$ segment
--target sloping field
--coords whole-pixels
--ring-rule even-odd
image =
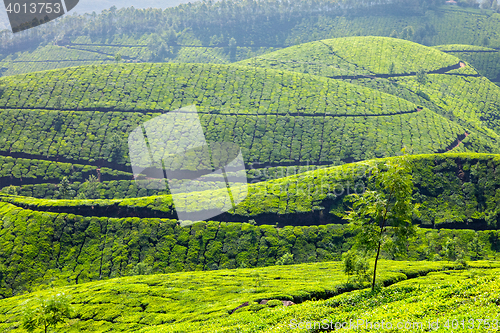
[[[456,140],[469,134],[467,128],[403,98],[373,89],[337,80],[287,71],[222,65],[152,64],[122,64],[118,65],[78,67],[9,77],[1,79],[0,120],[3,125],[0,131],[0,156],[81,165],[95,170],[105,167],[113,170],[114,177],[101,180],[131,180],[128,135],[141,124],[177,108],[195,104],[207,140],[217,142],[235,142],[240,146],[247,169],[265,166],[332,165],[378,157],[395,156],[405,145],[414,153],[436,153],[454,149]],[[12,161],[1,169],[1,186],[45,183],[61,179],[61,175],[32,171],[28,165]],[[480,151],[495,152],[494,140],[480,140]],[[69,176],[72,181],[82,182],[89,176],[78,173]],[[180,169],[189,169],[193,166],[181,164]]]
[[[449,45],[445,45],[435,46],[435,48],[441,51],[461,58],[469,63],[480,73],[491,81],[500,86],[500,50],[482,46],[454,44]]]
[[[360,193],[367,188],[374,187],[366,180],[373,167],[384,163],[387,159],[380,159],[309,171],[301,174],[249,185],[247,198],[232,210],[213,219],[220,221],[246,221],[253,219],[260,223],[287,225],[302,225],[332,223],[343,223],[338,214],[346,209],[343,203],[344,196],[349,193]],[[497,190],[500,186],[493,167],[499,163],[498,155],[478,154],[450,154],[416,155],[411,158],[414,164],[414,179],[417,190],[413,197],[422,205],[422,215],[414,221],[431,227],[451,225],[467,228],[486,229],[496,228],[499,213],[496,202]],[[170,195],[114,200],[47,200],[22,197],[2,196],[2,201],[33,210],[42,211],[73,213],[89,216],[106,216],[125,217],[132,216],[176,218],[174,204]],[[210,190],[193,193],[178,201],[187,212],[197,212],[204,203],[224,203],[222,192]]]
[[[163,275],[123,277],[106,281],[100,281],[40,291],[0,301],[0,328],[5,332],[21,330],[20,325],[22,306],[35,297],[46,297],[58,291],[70,295],[74,312],[71,318],[63,328],[65,332],[79,332],[83,331],[104,332],[112,329],[116,331],[137,331],[143,328],[153,330],[160,324],[168,332],[178,331],[173,327],[205,325],[209,322],[232,321],[231,312],[245,302],[253,303],[252,309],[266,311],[264,306],[256,306],[263,299],[292,300],[297,303],[334,296],[357,288],[344,282],[348,279],[341,271],[341,263],[332,262],[328,263],[308,264],[293,266],[278,266],[254,269],[225,270],[206,272],[186,272]],[[447,262],[409,262],[381,261],[379,280],[387,285],[408,279],[406,274],[413,277],[433,272],[452,269],[457,265]]]
[[[496,146],[500,129],[498,122],[500,118],[499,110],[500,88],[474,70],[465,60],[429,47],[398,39],[381,37],[349,37],[308,43],[295,46],[241,62],[241,64],[253,65],[260,67],[293,70],[299,72],[334,78],[339,81],[345,81],[386,92],[423,106],[469,129],[468,134],[474,133],[487,141],[496,142],[491,146]]]

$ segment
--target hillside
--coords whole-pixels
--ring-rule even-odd
[[[492,331],[498,329],[500,245],[500,3],[459,0],[456,6],[442,0],[384,0],[376,2],[344,0],[226,0],[191,2],[167,9],[112,8],[99,14],[68,15],[16,34],[0,31],[0,332],[32,332],[26,322],[65,302],[53,299],[67,294],[72,308],[57,328],[34,318],[41,331],[82,332],[298,332],[317,333],[344,330],[324,323],[383,321],[397,326],[381,331]],[[345,328],[349,332],[380,331],[378,327]],[[413,327],[401,329],[398,321]]]
[[[3,223],[0,238],[4,251],[0,253],[0,265],[3,269],[0,294],[7,297],[31,290],[39,285],[77,283],[134,274],[137,269],[142,269],[149,274],[166,273],[186,270],[210,270],[224,268],[271,266],[288,251],[294,254],[294,262],[301,263],[340,259],[341,255],[350,248],[351,233],[341,225],[328,223],[345,223],[336,215],[345,209],[342,200],[347,193],[358,193],[368,187],[375,188],[365,181],[371,167],[385,160],[383,159],[306,172],[299,175],[250,185],[248,198],[232,212],[216,217],[214,221],[191,224],[183,222],[181,227],[175,218],[171,198],[167,196],[153,196],[136,199],[114,200],[43,200],[2,195],[0,205],[0,219]],[[421,206],[422,215],[414,221],[422,226],[408,249],[407,257],[416,260],[439,260],[443,258],[455,258],[459,255],[473,259],[496,256],[500,249],[500,235],[497,230],[498,221],[497,194],[500,184],[494,175],[499,162],[498,156],[478,154],[443,154],[412,157],[416,190],[413,196]],[[197,209],[202,201],[218,194],[215,190],[191,195],[192,203],[191,209]],[[394,254],[384,251],[383,256],[394,260]],[[447,227],[479,230],[443,230]],[[447,242],[453,242],[454,251],[450,252]],[[241,222],[252,222],[256,221],[259,226]],[[232,221],[241,223],[218,222]]]
[[[468,134],[472,133],[481,141],[487,140],[497,142],[500,129],[498,122],[500,105],[500,88],[483,77],[462,59],[429,47],[398,39],[381,37],[349,37],[302,44],[240,62],[238,64],[267,68],[283,69],[322,76],[379,90],[421,105],[468,128]],[[422,70],[421,78],[416,74]]]
[[[207,3],[199,2],[167,9],[141,9],[123,8],[116,11],[106,11],[100,15],[71,16],[59,21],[58,26],[66,31],[63,37],[55,33],[56,29],[42,26],[20,35],[2,37],[0,44],[3,59],[0,63],[4,76],[77,65],[112,63],[119,53],[125,62],[164,62],[227,63],[245,59],[294,45],[323,39],[356,36],[395,36],[426,45],[461,44],[482,45],[486,42],[490,48],[500,47],[500,13],[448,6],[423,5],[419,2],[402,4],[384,4],[366,10],[364,2],[355,3],[361,8],[342,9],[335,3],[327,1],[318,5],[330,9],[317,14],[307,1],[295,0],[286,5],[276,7],[272,1],[258,1],[254,4],[241,1],[232,1]],[[414,32],[411,36],[406,33],[410,26]],[[405,20],[399,19],[404,12]]]
[[[319,263],[293,266],[276,266],[267,268],[253,269],[224,270],[208,272],[187,272],[164,275],[126,277],[40,291],[0,301],[0,327],[4,332],[17,331],[25,331],[19,328],[21,306],[36,297],[46,297],[57,292],[63,292],[70,295],[74,313],[69,321],[64,327],[64,332],[78,332],[85,331],[104,332],[111,329],[117,331],[138,331],[142,329],[149,331],[198,331],[193,328],[203,322],[203,331],[207,332],[206,325],[230,328],[234,326],[233,320],[242,320],[248,325],[246,317],[256,311],[262,314],[270,311],[283,309],[257,305],[263,299],[291,300],[296,303],[303,303],[307,310],[310,302],[351,291],[357,287],[345,283],[346,279],[338,263]],[[449,271],[457,266],[451,263],[426,263],[382,261],[380,282],[389,285],[405,280],[427,275],[431,272],[446,271],[445,274],[457,274]],[[233,310],[246,302],[253,304],[232,314]],[[266,315],[256,322],[264,321],[271,318]],[[293,276],[288,273],[291,268],[294,272]],[[213,332],[218,328],[212,326]]]
[[[487,47],[468,45],[461,45],[451,44],[447,45],[435,46],[435,48],[449,54],[457,56],[471,64],[477,71],[486,77],[491,81],[500,86],[500,50]]]
[[[495,176],[495,166],[499,163],[497,155],[479,154],[456,154],[448,153],[435,155],[412,155],[414,179],[417,190],[414,196],[417,202],[422,204],[422,216],[414,221],[428,227],[443,227],[450,226],[462,228],[485,229],[496,229],[499,213],[496,202],[496,194],[499,184]],[[342,200],[347,193],[359,193],[374,185],[367,182],[367,177],[374,166],[381,165],[387,160],[380,159],[309,171],[296,175],[249,185],[247,198],[234,209],[216,217],[218,221],[238,221],[245,222],[252,218],[261,224],[298,225],[310,225],[332,223],[343,223],[337,213],[346,210]],[[1,200],[22,207],[35,210],[65,213],[74,213],[87,216],[103,216],[126,217],[130,216],[176,218],[173,202],[170,195],[156,196],[118,200],[49,200],[1,195]],[[188,212],[197,212],[204,202],[217,202],[222,190],[209,190],[192,193],[183,200],[176,203]]]
[[[417,104],[419,99],[407,99],[357,84],[296,72],[240,66],[193,64],[119,64],[113,65],[78,67],[1,78],[0,120],[4,126],[0,131],[0,157],[10,159],[0,168],[0,187],[21,186],[20,193],[42,197],[55,197],[54,191],[41,190],[33,191],[32,185],[58,184],[65,175],[73,182],[83,183],[92,173],[103,181],[129,181],[118,189],[101,190],[101,198],[119,198],[140,196],[137,189],[130,189],[132,177],[127,139],[130,133],[141,124],[183,106],[195,105],[207,140],[214,142],[234,142],[241,147],[249,179],[265,180],[270,178],[257,173],[263,167],[325,166],[380,157],[395,156],[405,145],[414,153],[440,153],[454,148],[465,136],[476,145],[466,145],[476,152],[497,152],[495,140],[468,129],[468,123],[460,124]],[[193,165],[183,164],[178,168],[189,170]],[[448,64],[456,60],[449,55]]]

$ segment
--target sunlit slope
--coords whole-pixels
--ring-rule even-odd
[[[80,67],[2,78],[3,94],[0,99],[0,120],[3,125],[0,131],[0,152],[20,154],[25,158],[44,159],[64,158],[67,163],[102,165],[130,172],[130,163],[127,140],[128,136],[137,126],[171,110],[192,104],[196,105],[207,140],[219,142],[235,142],[241,146],[245,163],[260,165],[334,164],[378,157],[395,156],[404,145],[415,153],[437,153],[452,149],[457,139],[466,134],[467,128],[404,99],[372,89],[336,80],[286,71],[222,65],[150,64],[120,65]],[[119,154],[111,155],[111,142],[115,133],[119,136],[118,142]],[[496,145],[483,140],[483,151],[493,152]]]
[[[469,327],[480,327],[484,331],[497,331],[498,295],[500,284],[498,262],[484,261],[477,264],[472,262],[471,268],[450,271],[432,272],[425,276],[401,281],[374,293],[368,289],[349,292],[326,300],[310,301],[289,307],[245,307],[234,314],[221,319],[214,319],[204,322],[202,327],[198,322],[189,322],[169,324],[144,329],[140,332],[172,332],[181,331],[198,333],[228,331],[275,332],[284,333],[291,332],[309,333],[315,325],[331,332],[337,331],[335,325],[349,327],[345,331],[367,332],[374,331],[373,327],[401,327],[391,331],[403,331],[405,326],[411,331],[432,331],[442,333],[450,332],[452,326],[454,332],[465,332],[470,331]],[[484,321],[483,317],[493,318]]]
[[[500,183],[495,174],[495,165],[500,163],[498,155],[480,154],[449,154],[416,155],[411,157],[413,163],[413,176],[416,188],[414,197],[421,205],[421,217],[416,217],[414,222],[427,226],[442,226],[451,225],[462,228],[493,229],[497,226],[500,213],[497,207],[497,192],[500,187]],[[253,219],[260,223],[279,223],[283,225],[309,225],[329,223],[343,223],[339,214],[347,209],[343,202],[344,197],[349,193],[361,193],[367,188],[375,188],[367,179],[373,167],[386,161],[382,159],[361,162],[307,172],[297,175],[249,185],[247,198],[234,209],[215,218],[220,221],[246,221]],[[42,211],[74,213],[90,216],[107,216],[124,217],[131,216],[176,218],[174,203],[170,195],[113,200],[48,200],[20,197],[2,196],[1,200],[22,207]],[[183,198],[176,198],[176,205],[181,205],[184,212],[196,212],[204,205],[228,204],[223,192],[211,190],[191,193]]]
[[[249,66],[266,67],[284,69],[300,72],[305,72],[326,77],[339,76],[357,76],[376,74],[406,74],[422,69],[428,72],[459,64],[459,59],[451,55],[444,54],[436,49],[400,39],[384,37],[348,37],[342,38],[322,40],[293,46],[254,58],[239,62]],[[390,70],[392,63],[394,68]]]
[[[3,92],[0,101],[0,107],[29,109],[43,108],[67,110],[75,110],[80,109],[155,112],[165,112],[196,103],[201,112],[226,114],[283,115],[350,115],[393,114],[415,110],[415,105],[406,101],[378,91],[342,82],[290,72],[261,69],[244,68],[223,65],[183,64],[123,64],[116,65],[80,67],[7,77],[0,80]]]
[[[500,50],[482,46],[454,44],[446,45],[435,46],[435,48],[443,52],[459,57],[472,65],[479,73],[498,85],[500,85]]]
[[[380,37],[348,37],[321,41],[298,45],[242,62],[259,67],[294,70],[294,71],[329,77],[386,92],[426,107],[468,128],[478,136],[482,136],[484,140],[497,142],[500,131],[498,120],[500,116],[500,88],[481,75],[463,59],[440,51],[436,49],[400,39]],[[420,71],[424,72],[420,75],[416,75]]]
[[[335,262],[289,266],[276,266],[264,268],[213,271],[207,272],[188,272],[160,275],[147,275],[123,277],[106,281],[99,281],[39,291],[16,297],[0,300],[0,329],[4,332],[26,332],[20,328],[23,306],[34,298],[45,298],[62,291],[69,296],[73,312],[69,321],[57,328],[66,332],[105,332],[110,330],[117,331],[137,332],[143,329],[154,332],[157,327],[161,332],[193,332],[195,326],[201,328],[208,323],[222,321],[230,323],[232,316],[239,316],[231,312],[245,302],[254,304],[251,309],[263,309],[263,314],[272,308],[257,305],[263,299],[291,300],[298,303],[313,299],[322,299],[355,289],[354,285],[346,285],[346,275],[342,272],[341,263]],[[452,269],[457,265],[447,262],[414,262],[381,260],[378,278],[382,283],[389,284],[432,272]],[[190,327],[187,331],[182,327]]]

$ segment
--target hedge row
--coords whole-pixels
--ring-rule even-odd
[[[485,47],[481,47],[469,45],[443,45],[435,47],[442,51],[461,58],[471,64],[477,71],[490,80],[498,84],[500,83],[500,52],[497,50]]]
[[[240,145],[245,163],[249,165],[256,163],[273,165],[282,164],[339,164],[343,161],[362,160],[377,157],[395,156],[405,146],[412,149],[413,153],[431,153],[443,151],[465,132],[464,128],[437,114],[428,110],[423,110],[418,112],[390,117],[334,117],[324,116],[310,117],[294,116],[237,116],[206,114],[199,116],[207,141],[224,142],[234,142]],[[129,113],[86,111],[72,112],[13,110],[5,110],[0,113],[0,121],[5,125],[0,131],[0,151],[47,156],[55,159],[59,156],[72,160],[92,163],[97,160],[105,160],[111,163],[130,165],[129,150],[127,136],[140,124],[151,119],[152,115],[144,115],[140,113]],[[116,132],[119,136],[118,152],[113,156],[112,141]],[[178,167],[184,169],[193,169],[192,160],[181,160]],[[493,149],[488,141],[484,141],[485,149]]]
[[[104,181],[97,184],[97,197],[101,199],[110,199],[133,198],[167,194],[169,194],[168,189],[164,190],[158,190],[156,184],[147,184],[148,181],[122,180],[118,180],[114,181]],[[21,196],[50,199],[58,199],[63,198],[59,192],[59,184],[47,183],[42,184],[34,184],[18,186],[14,186],[17,194]],[[78,197],[81,192],[86,193],[82,182],[74,182],[69,185],[69,191],[73,191],[74,197]],[[5,192],[11,187],[6,187],[2,190]]]
[[[292,114],[296,113],[312,115],[336,114],[393,114],[397,112],[414,110],[416,106],[399,98],[366,88],[342,82],[296,73],[236,66],[193,64],[120,64],[116,65],[79,67],[7,77],[0,80],[3,90],[0,100],[0,106],[31,108],[50,108],[75,110],[81,108],[133,111],[167,111],[194,104],[206,112],[249,114]]]
[[[42,213],[21,209],[10,204],[0,203],[0,218],[2,225],[0,240],[2,247],[0,254],[0,263],[4,268],[0,277],[0,296],[7,297],[31,290],[40,284],[63,285],[137,274],[138,264],[145,273],[154,273],[246,267],[256,267],[274,265],[279,258],[288,252],[294,254],[294,263],[325,261],[340,259],[342,253],[349,249],[349,233],[340,225],[277,228],[270,225],[254,226],[247,223],[231,223],[209,222],[197,223],[187,227],[180,227],[175,220],[129,218],[85,217],[69,214]],[[454,259],[457,255],[469,259],[481,259],[500,250],[500,231],[479,232],[454,230],[420,230],[416,238],[410,241],[407,257],[418,260]],[[395,258],[390,252],[385,252],[386,257]]]
[[[19,158],[14,158],[10,156],[0,156],[0,184],[4,186],[14,183],[16,184],[23,181],[29,182],[32,181],[42,181],[44,180],[59,181],[66,177],[72,181],[83,181],[91,175],[98,176],[97,166],[74,164],[43,160]],[[99,169],[102,181],[122,178],[131,179],[133,174],[103,167]]]
[[[100,159],[122,164],[126,164],[127,160],[124,154],[129,150],[125,133],[129,133],[141,123],[150,120],[153,116],[140,113],[101,112],[70,112],[26,110],[1,110],[0,115],[0,121],[3,125],[0,131],[0,151],[24,153],[35,155],[54,157],[61,156],[68,159],[93,162]],[[114,160],[111,157],[111,142],[115,133],[119,134],[120,141],[119,152]]]
[[[449,154],[420,155],[412,156],[413,165],[413,174],[416,190],[413,196],[421,206],[422,216],[414,222],[429,226],[453,225],[462,228],[496,228],[500,219],[500,211],[498,207],[500,186],[500,177],[496,176],[500,160],[499,155],[475,154]],[[277,221],[282,225],[295,225],[337,223],[341,222],[338,213],[345,210],[343,199],[348,193],[361,193],[367,188],[375,188],[366,180],[373,167],[383,164],[387,159],[380,159],[311,171],[280,179],[248,185],[248,196],[234,210],[218,218],[228,221],[247,221],[254,218],[258,223],[273,223]],[[117,216],[153,216],[176,217],[171,195],[115,200],[48,200],[20,197],[1,196],[1,200],[32,209],[59,212],[80,211],[90,215],[98,213],[102,215],[111,212]],[[222,190],[196,192],[176,201],[176,205],[187,212],[197,212],[205,205],[224,204]],[[238,188],[233,188],[233,194],[238,192]]]

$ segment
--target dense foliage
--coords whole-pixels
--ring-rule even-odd
[[[499,162],[497,155],[477,154],[449,154],[412,156],[414,167],[413,172],[416,189],[415,198],[421,205],[421,216],[414,221],[429,226],[447,226],[493,229],[497,227],[500,212],[497,206],[497,191],[500,186],[495,175],[495,167]],[[342,200],[347,193],[361,193],[370,186],[367,177],[375,165],[383,164],[386,159],[380,159],[315,170],[279,179],[249,185],[247,198],[233,210],[217,218],[227,221],[247,221],[253,219],[260,223],[287,225],[296,225],[330,223],[341,223],[337,213],[346,210]],[[20,197],[2,196],[2,201],[40,211],[66,212],[79,211],[83,214],[91,216],[96,213],[107,217],[111,212],[117,216],[136,216],[151,217],[160,216],[172,218],[176,217],[172,199],[169,195],[115,200],[49,200]],[[186,211],[197,211],[203,202],[217,202],[221,200],[218,191],[209,190],[194,193],[182,200],[182,205]]]
[[[168,332],[192,332],[200,329],[207,333],[207,325],[213,326],[216,321],[232,331],[232,321],[236,318],[241,318],[240,314],[248,315],[250,311],[262,311],[261,315],[273,306],[280,312],[284,309],[280,300],[291,300],[296,303],[312,300],[323,299],[355,289],[352,285],[346,284],[346,277],[341,271],[341,265],[335,261],[330,263],[308,264],[251,269],[225,270],[206,272],[186,272],[163,275],[123,277],[106,281],[101,281],[39,291],[29,294],[0,301],[0,328],[4,331],[20,331],[21,311],[20,305],[35,297],[44,299],[52,297],[55,292],[63,292],[71,297],[70,301],[73,312],[69,321],[62,329],[66,332],[80,332],[84,331],[103,332],[111,330],[120,331],[158,330]],[[383,260],[381,267],[380,283],[391,284],[432,272],[452,270],[458,266],[448,262],[396,262]],[[234,309],[247,302],[249,306],[243,308],[233,313]],[[257,304],[264,299],[271,301],[266,306]],[[258,320],[266,320],[267,316]]]
[[[344,325],[350,330],[359,332],[382,331],[381,327],[388,331],[404,331],[465,332],[473,330],[494,331],[498,329],[498,292],[500,288],[498,262],[485,262],[478,268],[474,266],[467,270],[432,272],[425,276],[405,280],[394,284],[377,292],[366,290],[348,292],[324,301],[309,301],[293,306],[272,308],[266,307],[246,307],[232,315],[203,322],[190,322],[168,323],[150,328],[145,328],[140,332],[169,332],[174,331],[202,332],[223,330],[231,332],[243,331],[260,332],[270,331],[283,333],[294,331],[302,333],[327,331],[332,332]]]
[[[63,177],[67,176],[70,180],[75,181],[87,178],[90,174],[97,175],[98,167],[94,166],[65,163],[52,161],[32,159],[18,158],[0,156],[0,184],[5,185],[9,183],[13,183],[19,185],[23,183],[27,184],[46,181],[52,181],[59,182]],[[98,169],[102,180],[120,179],[124,178],[128,179],[132,179],[132,174],[103,167]]]
[[[254,226],[244,223],[204,222],[182,227],[175,220],[148,218],[129,218],[87,217],[71,214],[45,213],[21,209],[11,204],[1,203],[1,214],[2,229],[0,239],[3,250],[0,254],[0,263],[3,267],[0,294],[3,298],[32,289],[39,285],[77,283],[134,274],[141,267],[150,274],[192,270],[210,270],[228,268],[265,266],[274,265],[285,253],[292,253],[294,262],[299,263],[334,260],[351,247],[350,232],[341,225],[331,225],[277,228],[270,225]],[[467,258],[475,260],[495,255],[500,249],[500,234],[496,231],[427,230],[422,228],[410,243],[410,247],[403,257],[419,260],[433,260]],[[393,259],[401,256],[388,250],[384,250],[383,256]]]

